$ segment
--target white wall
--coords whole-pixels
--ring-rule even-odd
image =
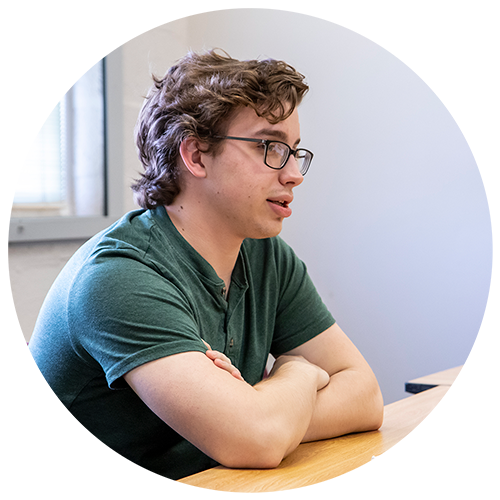
[[[136,117],[150,83],[149,72],[162,73],[189,49],[221,47],[237,58],[271,57],[284,59],[306,75],[312,88],[301,108],[302,144],[316,154],[304,183],[296,191],[293,217],[287,221],[282,235],[304,259],[319,290],[337,320],[370,362],[381,384],[386,403],[405,397],[404,381],[464,363],[477,335],[487,299],[491,261],[491,239],[488,210],[481,178],[464,137],[438,98],[411,70],[380,47],[354,33],[322,20],[287,12],[236,9],[199,15],[165,25],[135,38],[122,47],[124,180],[127,210],[134,207],[128,186],[138,170],[132,135]]]

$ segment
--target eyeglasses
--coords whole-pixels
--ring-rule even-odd
[[[294,150],[284,142],[274,140],[270,140],[251,138],[246,138],[230,136],[216,136],[216,138],[252,142],[260,144],[264,147],[264,164],[270,168],[278,170],[284,168],[291,154],[295,158],[301,175],[305,175],[307,173],[313,157],[313,153],[306,149],[301,148]]]

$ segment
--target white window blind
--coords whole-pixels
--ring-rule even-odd
[[[105,138],[102,16],[101,9],[23,9],[9,9],[9,128],[8,169],[9,217],[69,216],[88,216],[105,215]]]
[[[9,9],[9,145],[8,149],[9,173],[9,204],[63,203],[65,199],[65,176],[63,156],[64,152],[61,125],[61,81],[60,53],[63,49],[63,31],[59,25],[57,9]]]

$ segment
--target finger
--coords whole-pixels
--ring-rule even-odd
[[[221,359],[221,356],[219,352],[217,351],[211,350],[207,350],[205,354],[208,357],[212,360],[219,359]]]
[[[234,368],[234,369],[231,373],[233,376],[239,380],[244,381],[244,378],[242,376],[240,371],[236,368]]]
[[[202,338],[203,343],[207,346],[209,350],[211,350],[211,346],[204,340]]]
[[[225,360],[218,358],[217,358],[213,360],[215,365],[220,368],[230,372],[231,372],[236,368],[231,364],[232,363]]]
[[[224,354],[218,351],[213,350],[209,350],[205,353],[211,360],[219,359],[228,363],[231,363],[230,359]]]
[[[214,364],[218,367],[227,371],[236,378],[240,380],[244,381],[240,371],[229,362],[219,359],[221,358],[217,358],[214,360]]]

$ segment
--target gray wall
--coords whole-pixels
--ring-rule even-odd
[[[387,403],[405,397],[404,381],[465,363],[479,329],[487,299],[491,267],[491,232],[487,202],[480,175],[465,139],[445,107],[421,79],[387,51],[356,33],[320,19],[288,12],[249,10],[230,10],[198,15],[160,27],[130,41],[123,47],[128,90],[133,90],[129,103],[148,88],[147,70],[162,73],[188,49],[222,48],[235,58],[271,57],[284,59],[306,75],[312,89],[300,109],[302,144],[316,155],[304,182],[296,191],[292,217],[286,221],[282,235],[305,261],[320,292],[339,323],[369,360],[380,382]],[[138,101],[130,109],[135,121]]]
[[[286,60],[306,75],[312,88],[301,108],[302,144],[315,152],[314,162],[303,184],[296,191],[293,217],[286,221],[282,235],[306,263],[321,294],[341,326],[365,355],[380,381],[386,404],[404,397],[404,381],[464,363],[478,332],[487,298],[491,265],[491,239],[488,210],[481,178],[465,139],[444,106],[418,76],[385,50],[357,34],[323,20],[287,12],[234,10],[203,14],[164,25],[130,41],[110,57],[121,57],[123,77],[123,138],[125,210],[134,208],[128,188],[138,169],[131,133],[144,95],[150,85],[149,72],[162,73],[189,49],[221,47],[236,58],[272,57]],[[14,279],[24,279],[16,272]],[[21,257],[15,264],[22,267]]]

